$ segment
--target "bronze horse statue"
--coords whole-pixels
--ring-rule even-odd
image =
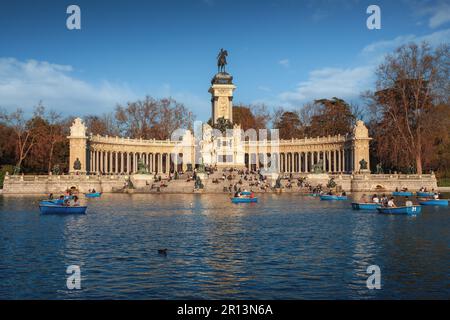
[[[228,52],[222,48],[219,53],[217,57],[217,62],[218,70],[219,74],[221,72],[225,72],[225,67],[227,64],[227,60]]]

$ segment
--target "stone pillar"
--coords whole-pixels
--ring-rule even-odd
[[[326,151],[322,151],[322,158],[323,172],[326,172],[326,161],[327,163],[326,156]]]
[[[236,88],[232,82],[233,78],[232,76],[226,73],[219,73],[214,76],[211,82],[211,86],[208,92],[211,94],[212,114],[212,120],[214,124],[217,123],[217,119],[222,117],[232,122],[233,120],[233,106],[232,102],[233,98],[233,93]]]
[[[99,174],[103,174],[104,173],[103,166],[103,151],[98,150],[100,151],[98,151],[99,155]]]
[[[85,126],[80,118],[76,118],[70,128],[70,136],[68,136],[70,148],[69,153],[69,172],[73,174],[74,173],[80,173],[85,174],[87,171],[86,164],[87,166],[87,143],[86,128]]]
[[[331,151],[327,151],[328,163],[328,172],[331,173],[332,171],[332,166],[331,155]]]
[[[352,164],[355,171],[365,171],[370,172],[370,164],[369,145],[371,138],[369,138],[368,130],[363,121],[359,120],[353,129],[353,148],[354,152]],[[367,164],[367,169],[360,169],[360,163],[363,159]]]
[[[120,152],[120,172],[121,174],[124,173],[124,153],[122,152]]]
[[[333,172],[338,172],[337,167],[337,152],[335,149],[333,152]]]

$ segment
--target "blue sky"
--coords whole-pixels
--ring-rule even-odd
[[[25,1],[17,0],[0,3],[0,106],[9,110],[19,106],[28,111],[41,100],[50,109],[73,115],[98,114],[112,111],[117,103],[123,103],[150,95],[156,97],[171,96],[187,105],[201,121],[210,117],[210,98],[207,91],[212,77],[216,71],[216,55],[221,47],[229,50],[228,71],[233,75],[237,86],[234,102],[239,103],[265,103],[270,107],[297,108],[314,99],[337,96],[357,103],[361,91],[373,89],[373,71],[384,55],[403,43],[426,40],[433,45],[450,41],[450,1],[437,1],[289,0],[257,0],[111,1]],[[72,3],[81,7],[81,30],[67,30],[66,25],[66,9]],[[381,30],[368,30],[366,26],[367,8],[372,3],[381,7]]]

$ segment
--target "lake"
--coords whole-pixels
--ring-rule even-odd
[[[0,196],[0,299],[450,299],[450,278],[450,207],[424,207],[422,213],[416,217],[383,215],[372,212],[352,211],[350,201],[329,202],[310,197],[293,194],[276,195],[272,194],[260,195],[258,204],[231,204],[228,195],[126,195],[111,194],[87,201],[89,207],[86,215],[76,216],[40,215],[38,205],[40,198],[27,196],[20,197]],[[71,265],[79,265],[81,273],[81,290],[69,290],[66,285],[66,268]],[[369,265],[378,265],[381,271],[381,290],[369,290],[366,285]],[[158,254],[158,249],[167,248],[167,255]]]

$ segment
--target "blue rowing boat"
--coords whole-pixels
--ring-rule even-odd
[[[98,192],[94,193],[87,193],[84,195],[88,198],[96,198],[101,197],[102,193],[101,192]]]
[[[409,196],[407,197],[413,196],[413,193],[408,191],[395,191],[397,192],[393,192],[392,195],[395,196]]]
[[[383,207],[377,208],[378,212],[384,214],[392,214],[397,215],[395,214],[408,215],[415,215],[421,213],[421,206],[419,205],[414,205],[416,206],[395,207]]]
[[[321,195],[320,198],[322,200],[346,200],[348,199],[347,196],[328,195]]]
[[[232,203],[256,203],[258,199],[259,198],[255,198],[239,197],[235,197],[231,198]]]
[[[445,199],[431,199],[427,200],[423,200],[418,202],[422,205],[429,206],[448,206],[449,204],[449,200]]]
[[[432,192],[418,192],[420,191],[416,192],[417,197],[430,197],[434,196],[434,193]]]
[[[355,210],[376,210],[376,209],[381,207],[381,204],[377,203],[352,203],[352,209]]]
[[[85,214],[87,209],[87,206],[72,206],[52,205],[39,205],[39,207],[41,214]]]

